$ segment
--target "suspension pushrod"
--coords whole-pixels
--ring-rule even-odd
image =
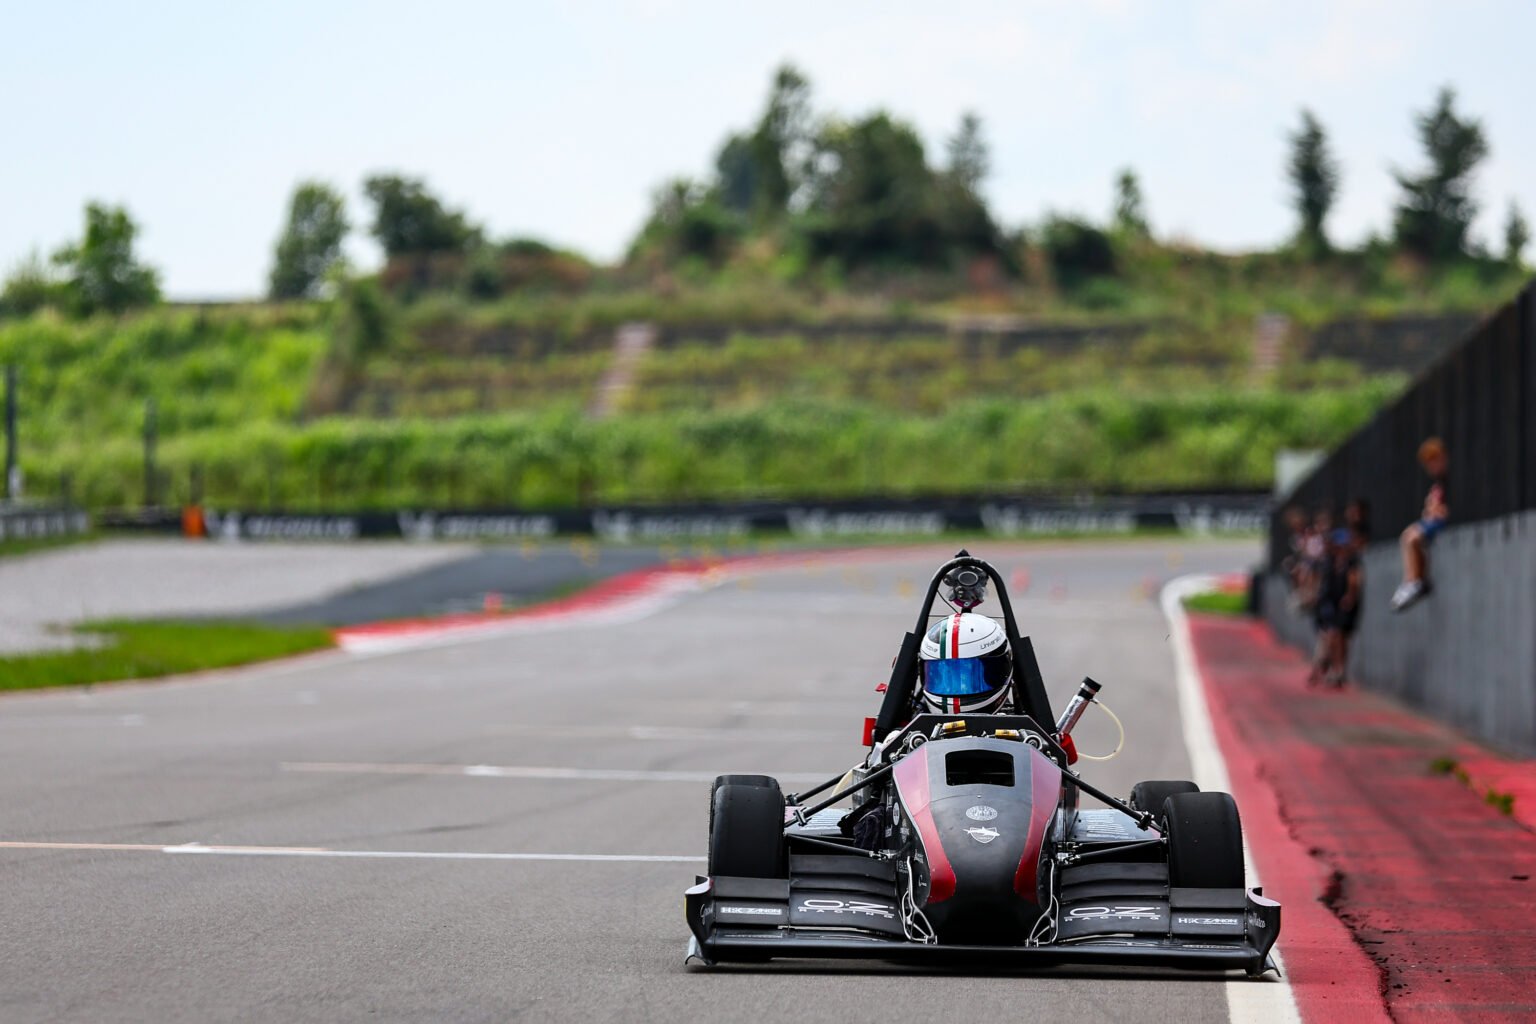
[[[1064,768],[1063,773],[1073,780],[1076,785],[1103,803],[1128,815],[1135,821],[1140,829],[1154,831],[1160,836],[1164,834],[1164,830],[1156,825],[1151,812],[1141,811],[1086,782],[1082,777]]]
[[[795,807],[795,818],[785,825],[786,830],[790,824],[806,824],[809,817],[833,805],[850,794],[865,788],[889,776],[894,767],[894,762],[873,772],[868,776],[847,789],[841,790],[824,800],[808,808]]]
[[[872,859],[883,859],[875,852],[849,844],[839,843],[819,837],[809,836],[797,833],[786,833],[786,839],[791,841],[807,843],[831,848],[846,854],[860,854]]]

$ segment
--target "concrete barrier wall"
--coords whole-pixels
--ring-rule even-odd
[[[1365,561],[1365,601],[1351,656],[1351,677],[1371,689],[1386,693],[1507,752],[1536,756],[1536,511],[1449,528],[1438,537],[1431,551],[1432,595],[1405,613],[1393,615],[1388,602],[1402,575],[1396,537],[1370,546]],[[1315,636],[1310,617],[1288,609],[1286,581],[1273,573],[1265,581],[1263,612],[1283,641],[1310,649]]]

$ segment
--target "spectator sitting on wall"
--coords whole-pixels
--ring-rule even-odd
[[[1440,438],[1432,437],[1421,443],[1418,454],[1420,464],[1431,479],[1420,519],[1405,529],[1401,535],[1401,548],[1403,559],[1403,581],[1394,594],[1391,603],[1393,611],[1402,612],[1430,593],[1433,589],[1428,573],[1428,549],[1448,521],[1448,457]]]

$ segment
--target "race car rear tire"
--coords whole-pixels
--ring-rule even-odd
[[[1170,886],[1192,888],[1243,888],[1245,879],[1241,825],[1235,801],[1227,793],[1211,792],[1173,794],[1165,801],[1163,815],[1167,825]]]
[[[708,855],[708,875],[765,878],[787,878],[787,846],[783,832],[785,801],[777,783],[770,785],[742,785],[717,782],[712,794]]]
[[[1155,817],[1161,819],[1166,799],[1177,794],[1201,792],[1194,782],[1179,780],[1153,780],[1138,782],[1131,790],[1129,803],[1138,810],[1149,812]]]

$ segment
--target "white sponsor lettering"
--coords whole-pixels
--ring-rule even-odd
[[[852,899],[847,901],[822,898],[807,898],[802,900],[798,909],[803,912],[820,913],[845,913],[894,919],[895,916],[891,907],[887,905],[863,900]]]
[[[414,540],[450,539],[455,540],[525,538],[548,538],[556,533],[556,520],[549,515],[475,514],[446,515],[428,511],[421,513],[401,512],[396,516],[403,537]]]
[[[1032,509],[1011,505],[983,504],[979,510],[984,529],[990,534],[1006,536],[1048,533],[1129,533],[1135,531],[1136,519],[1133,512],[1085,509]]]
[[[594,533],[604,541],[625,542],[637,539],[661,539],[691,537],[734,537],[749,534],[752,524],[749,516],[738,514],[643,514],[628,512],[610,512],[599,510],[594,512],[592,520]]]
[[[786,513],[789,532],[798,537],[811,537],[861,535],[939,534],[946,528],[946,521],[942,512],[879,511],[875,512],[835,512],[824,509],[790,508]]]
[[[767,916],[782,916],[784,912],[783,908],[728,906],[722,906],[718,908],[720,913]]]
[[[1203,535],[1213,533],[1238,532],[1259,532],[1268,527],[1268,514],[1261,510],[1218,509],[1208,505],[1193,505],[1179,502],[1174,509],[1174,518],[1180,533]]]
[[[1120,906],[1098,906],[1073,908],[1068,915],[1072,920],[1095,920],[1116,919],[1161,921],[1161,915],[1157,906]]]
[[[1176,925],[1237,926],[1240,922],[1236,917],[1206,917],[1178,916],[1174,919]]]
[[[89,528],[89,519],[83,512],[43,511],[22,512],[16,511],[0,511],[0,539],[53,537],[86,532]]]
[[[205,513],[205,522],[209,535],[232,541],[241,538],[294,540],[307,539],[348,540],[356,539],[360,534],[359,519],[351,516],[262,515],[231,512],[221,514],[210,510]]]

